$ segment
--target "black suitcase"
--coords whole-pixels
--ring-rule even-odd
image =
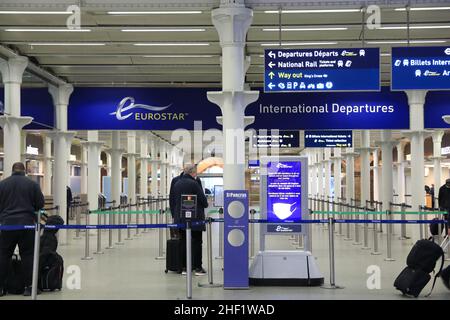
[[[427,285],[431,278],[429,274],[435,269],[437,261],[441,260],[439,271],[435,275],[430,293],[426,296],[430,296],[433,290],[436,280],[441,274],[444,262],[444,251],[448,243],[448,237],[446,237],[440,246],[432,241],[428,240],[418,240],[411,250],[407,258],[407,266],[399,275],[395,280],[394,287],[400,291],[405,295],[410,295],[416,297],[418,297],[423,288]]]
[[[181,239],[169,239],[171,240],[167,240],[166,251],[166,268],[165,273],[168,273],[168,271],[174,271],[172,272],[182,273],[182,243]]]
[[[62,290],[63,283],[64,267],[64,260],[58,253],[49,251],[45,251],[40,254],[39,269],[39,273],[38,286],[41,291],[47,291]]]

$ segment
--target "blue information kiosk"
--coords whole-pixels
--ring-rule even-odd
[[[307,172],[308,164],[306,157],[290,156],[282,156],[278,157],[261,157],[261,194],[260,199],[262,219],[267,219],[269,223],[260,225],[260,251],[255,258],[250,268],[249,281],[251,285],[298,286],[318,286],[323,284],[324,278],[318,268],[316,261],[311,252],[310,230],[310,224],[300,224],[304,220],[309,220],[309,214],[307,196],[308,176]],[[304,251],[294,250],[266,250],[266,235],[290,236],[298,235],[304,238]]]

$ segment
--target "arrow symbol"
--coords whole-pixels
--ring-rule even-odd
[[[272,80],[275,75],[273,72],[272,72],[271,71],[268,75]]]
[[[275,55],[271,50],[268,54],[268,56],[274,59],[275,59],[276,56]]]
[[[271,62],[269,62],[268,66],[271,68],[276,65],[275,64],[275,62],[274,64],[271,60]]]
[[[275,88],[275,85],[270,82],[268,85],[269,89],[273,89],[274,86]]]

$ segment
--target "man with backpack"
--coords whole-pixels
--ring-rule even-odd
[[[25,167],[23,163],[17,161],[12,168],[12,175],[0,182],[0,225],[35,225],[37,216],[36,212],[40,210],[44,207],[44,197],[38,184],[25,176]],[[34,244],[35,230],[25,230],[1,231],[0,236],[0,296],[3,296],[6,292],[5,284],[7,279],[8,268],[16,246],[18,245],[23,267],[25,288],[24,289],[24,296],[30,296],[31,292]]]
[[[444,185],[440,187],[439,191],[438,200],[439,208],[441,211],[445,211],[448,213],[444,215],[444,219],[447,220],[446,228],[447,230],[447,234],[449,234],[450,235],[449,225],[450,225],[449,221],[450,215],[448,214],[450,211],[450,179],[446,179],[446,181]]]

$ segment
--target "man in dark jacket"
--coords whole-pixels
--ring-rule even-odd
[[[173,188],[173,196],[175,200],[174,205],[174,217],[175,223],[185,223],[184,217],[181,217],[181,199],[182,195],[197,195],[196,219],[192,219],[193,222],[205,220],[205,214],[204,209],[208,207],[207,199],[197,177],[197,169],[195,165],[190,164],[185,166],[183,174],[175,184]],[[202,233],[205,229],[204,225],[192,226],[192,250],[193,260],[192,258],[193,269],[196,275],[203,275],[207,273],[202,267]],[[186,243],[186,232],[184,228],[181,232],[181,239],[185,245]],[[185,246],[183,244],[183,267],[186,267],[186,259]]]
[[[0,182],[0,224],[5,225],[32,225],[36,223],[36,212],[44,207],[44,198],[39,185],[25,176],[25,167],[23,163],[18,162],[13,165],[12,170],[12,175]],[[0,296],[4,295],[4,285],[7,277],[8,267],[16,246],[19,245],[19,251],[22,262],[24,273],[25,286],[24,295],[28,296],[31,295],[32,274],[34,246],[34,230],[18,230],[14,231],[1,231],[0,236]]]
[[[439,188],[438,200],[439,208],[441,211],[445,211],[450,212],[450,179],[447,179],[445,184]],[[449,230],[450,222],[450,215],[448,214],[444,215],[444,217],[448,221],[446,226],[448,231],[449,236],[450,234],[450,228]]]
[[[175,208],[175,202],[176,202],[174,194],[174,187],[176,183],[180,180],[184,173],[182,171],[180,175],[175,177],[172,179],[169,191],[169,206],[171,211],[171,215],[174,220],[175,218],[174,219]]]

